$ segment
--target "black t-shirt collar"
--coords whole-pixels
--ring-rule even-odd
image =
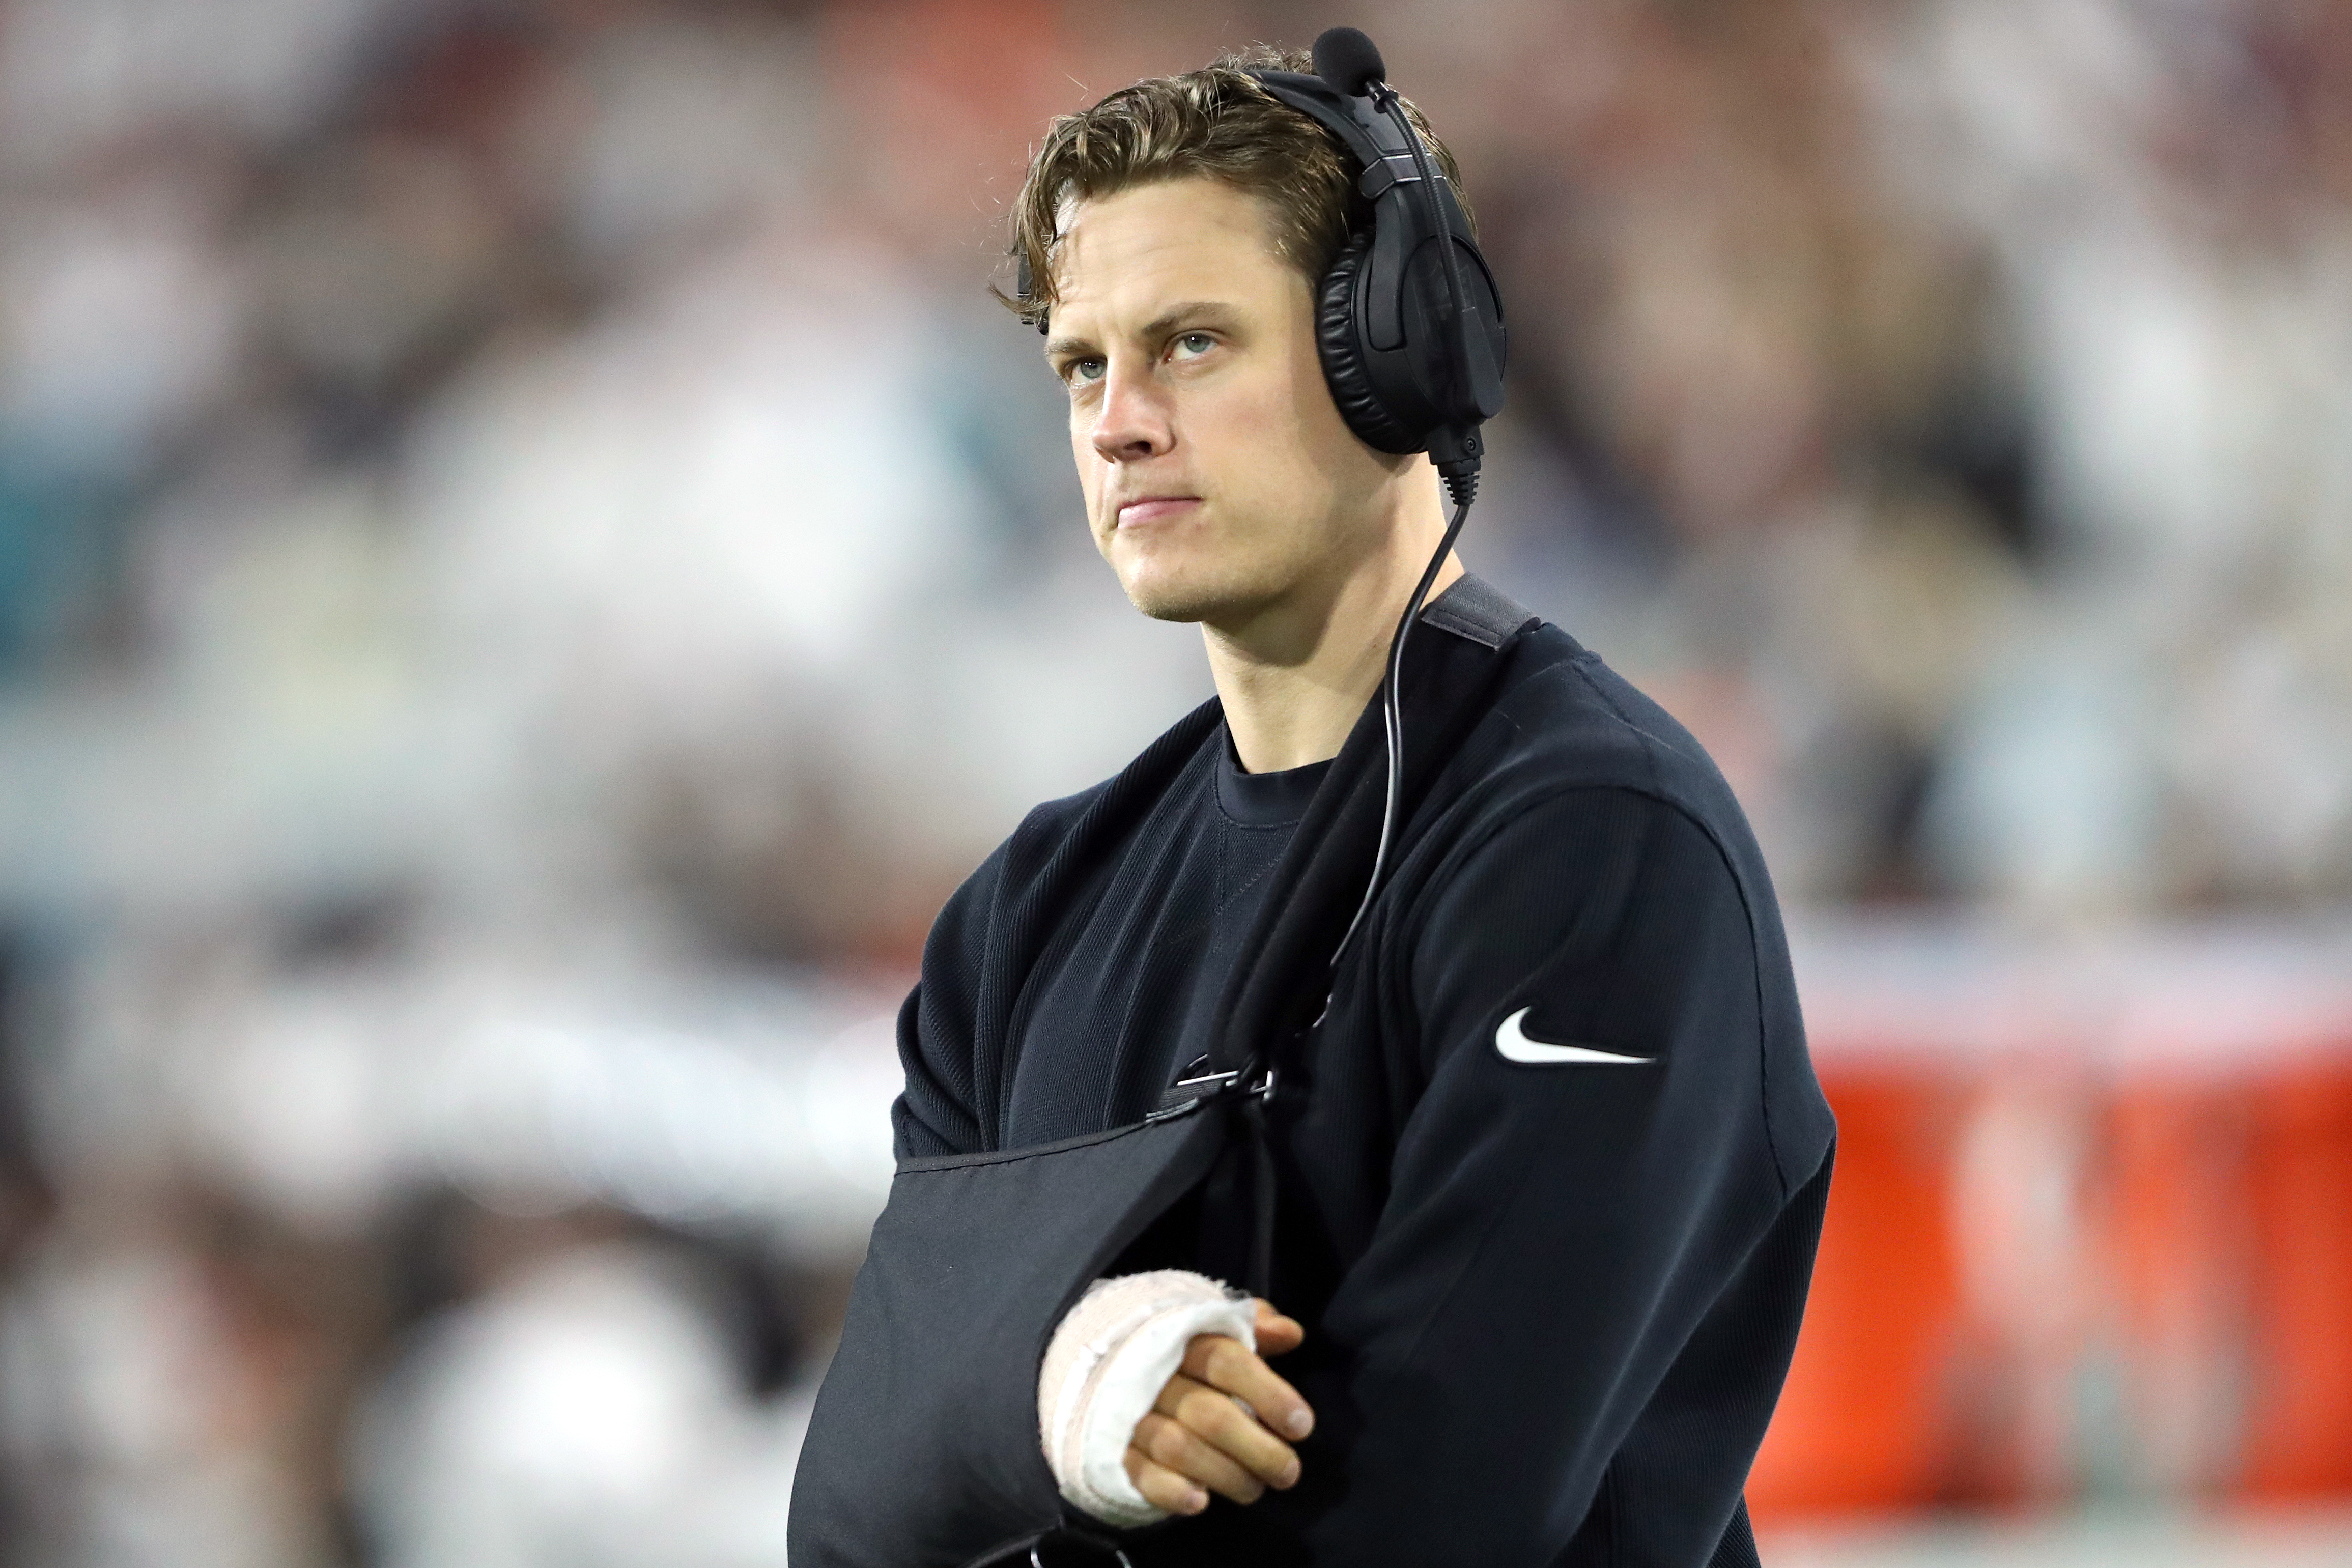
[[[1242,768],[1228,729],[1221,731],[1218,741],[1217,800],[1227,817],[1244,826],[1260,827],[1289,826],[1299,821],[1330,766],[1329,759],[1295,768],[1254,774]]]

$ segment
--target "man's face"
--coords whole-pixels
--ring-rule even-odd
[[[1318,580],[1336,579],[1380,542],[1381,495],[1409,461],[1375,453],[1346,429],[1322,376],[1315,340],[1310,282],[1276,252],[1265,203],[1213,180],[1192,178],[1151,183],[1078,204],[1064,234],[1046,358],[1069,392],[1072,445],[1095,540],[1136,606],[1155,618],[1235,626]]]

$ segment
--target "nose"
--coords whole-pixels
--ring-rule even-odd
[[[1111,464],[1138,461],[1163,455],[1173,447],[1173,429],[1165,390],[1150,373],[1150,367],[1127,364],[1116,357],[1107,370],[1091,442],[1099,457]]]

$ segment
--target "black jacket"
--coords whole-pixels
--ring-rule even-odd
[[[1282,1180],[1273,1299],[1308,1327],[1307,1343],[1279,1365],[1318,1412],[1298,1488],[1244,1509],[1224,1502],[1128,1542],[1134,1562],[1678,1565],[1754,1561],[1739,1495],[1791,1354],[1822,1218],[1835,1127],[1809,1063],[1778,909],[1753,837],[1721,776],[1685,729],[1570,638],[1468,578],[1433,605],[1412,645],[1407,690],[1448,694],[1452,669],[1504,646],[1499,670],[1431,727],[1391,879],[1332,974],[1328,1014],[1280,1044],[1272,1117]],[[1010,1128],[1034,1137],[1041,1104],[1075,1134],[1132,1120],[1161,1085],[1124,1083],[1108,1068],[1076,1110],[1045,1031],[1065,1048],[1074,1027],[1108,1061],[1150,995],[1133,977],[1150,959],[1152,868],[1166,856],[1146,801],[1111,850],[1072,864],[1071,833],[1109,785],[1038,808],[956,894],[938,920],[900,1026],[908,1087],[895,1113],[901,1157],[1004,1148]],[[1234,1221],[1214,1181],[1193,1212],[1132,1263],[1181,1263],[1233,1277]],[[1160,744],[1224,745],[1222,727],[1196,714]],[[1046,993],[1097,999],[1085,1019],[1039,1015]]]

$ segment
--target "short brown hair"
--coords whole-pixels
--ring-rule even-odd
[[[1031,162],[1013,210],[1010,255],[1025,263],[1025,293],[998,297],[1032,325],[1043,321],[1056,298],[1053,266],[1067,204],[1164,180],[1203,176],[1266,199],[1274,209],[1276,249],[1314,281],[1349,236],[1370,221],[1370,205],[1357,190],[1355,158],[1328,129],[1269,95],[1247,72],[1255,68],[1311,72],[1307,53],[1257,44],[1182,75],[1148,78],[1113,92],[1087,110],[1055,119]],[[1409,100],[1404,108],[1475,227],[1454,159]]]

